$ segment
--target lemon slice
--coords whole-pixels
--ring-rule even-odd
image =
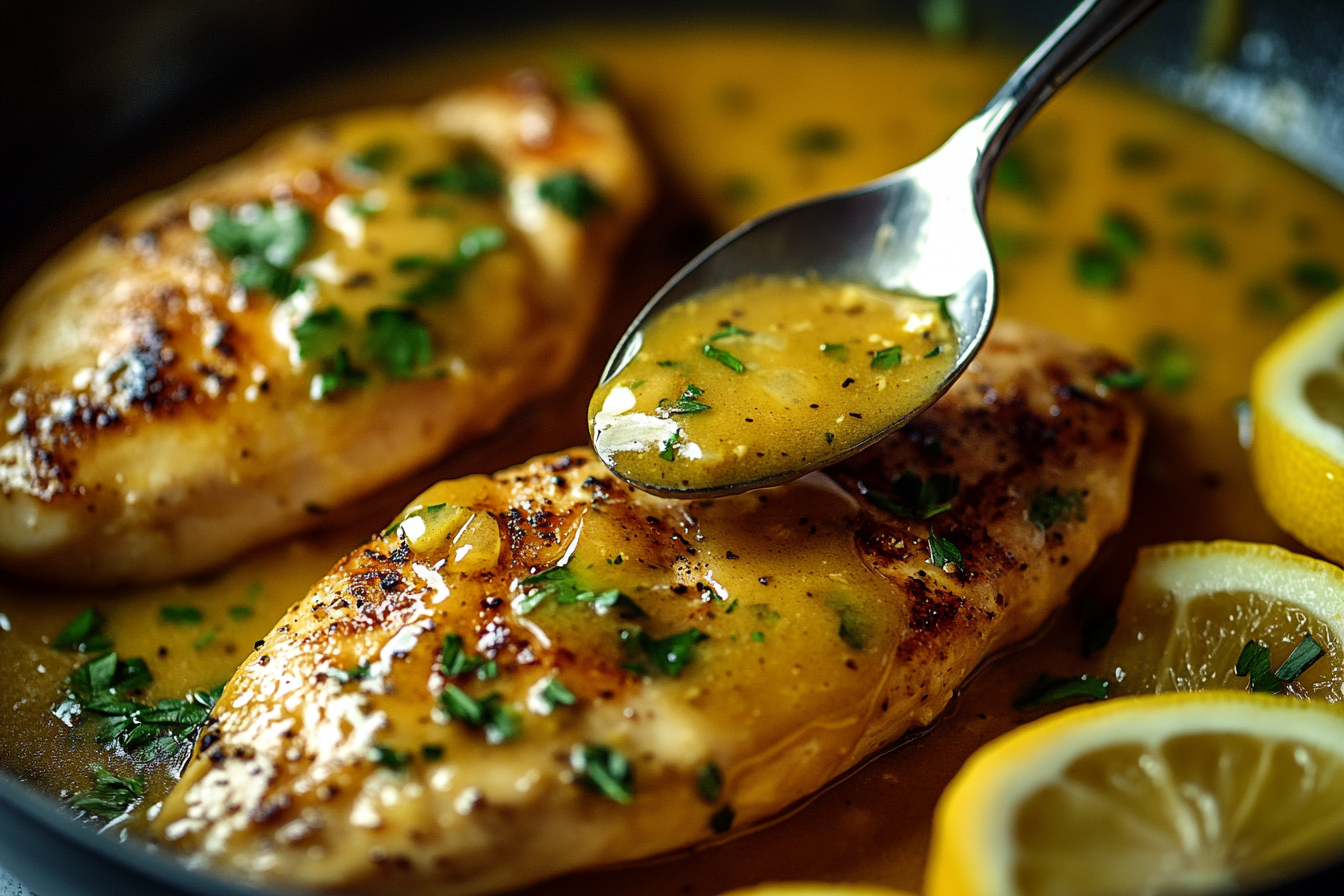
[[[1288,697],[1218,692],[1121,698],[1064,711],[1016,729],[978,750],[948,786],[936,809],[925,896],[1084,896],[1220,892],[1300,875],[1344,855],[1344,714],[1320,704]]]
[[[1310,634],[1326,654],[1286,687],[1289,693],[1335,703],[1344,701],[1344,569],[1275,546],[1228,541],[1205,543],[1175,543],[1141,549],[1117,614],[1117,626],[1101,658],[1116,695],[1219,688],[1245,690],[1250,679],[1234,674],[1239,654],[1247,642],[1254,639],[1269,647],[1272,668],[1277,669]]]
[[[1282,528],[1313,549],[1344,564],[1344,292],[1313,307],[1286,330],[1257,361],[1253,374],[1251,398],[1254,425],[1251,458],[1256,487],[1268,512]]]

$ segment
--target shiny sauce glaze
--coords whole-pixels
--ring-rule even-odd
[[[1062,675],[1100,671],[1081,651],[1080,629],[1090,607],[1116,601],[1138,546],[1167,540],[1227,537],[1296,545],[1272,524],[1256,498],[1239,438],[1238,402],[1247,392],[1251,362],[1291,317],[1320,296],[1344,267],[1344,198],[1285,161],[1197,117],[1088,76],[1062,93],[1019,138],[991,193],[988,217],[1000,267],[1003,311],[1128,356],[1154,375],[1145,392],[1151,426],[1130,521],[1074,589],[1078,601],[1029,645],[990,661],[967,685],[936,726],[884,753],[774,824],[711,848],[640,865],[574,874],[534,889],[538,893],[712,894],[753,881],[794,878],[869,881],[919,888],[933,807],[944,785],[977,746],[1032,717],[1011,707],[1018,694],[1044,671]],[[665,190],[658,218],[640,235],[621,273],[594,349],[569,387],[493,437],[330,519],[324,532],[255,552],[217,575],[169,586],[105,593],[33,586],[8,578],[0,589],[0,761],[7,771],[59,799],[91,787],[91,767],[146,776],[144,802],[122,826],[136,833],[176,778],[178,761],[141,763],[103,749],[89,728],[67,728],[52,714],[65,678],[86,657],[51,645],[65,624],[92,605],[107,618],[103,629],[123,656],[144,658],[154,677],[144,699],[171,697],[222,683],[283,613],[340,557],[393,517],[408,498],[439,479],[499,468],[544,451],[585,441],[588,400],[610,347],[647,297],[714,235],[773,207],[879,176],[929,153],[997,87],[1016,59],[975,48],[939,47],[899,35],[692,27],[654,31],[572,32],[428,60],[295,96],[244,119],[227,121],[90,201],[90,213],[44,236],[0,270],[9,295],[45,256],[104,209],[245,147],[268,129],[301,116],[378,102],[412,102],[564,47],[600,61],[663,167]],[[1126,256],[1098,252],[1116,212],[1142,233],[1138,250]],[[196,623],[165,621],[163,606],[197,607]]]
[[[937,301],[893,294],[860,284],[833,284],[802,278],[766,278],[739,282],[684,301],[660,312],[640,330],[640,350],[618,373],[595,391],[589,411],[593,443],[600,457],[625,480],[664,492],[718,489],[746,483],[767,482],[847,454],[926,405],[937,394],[956,358],[954,330]]]

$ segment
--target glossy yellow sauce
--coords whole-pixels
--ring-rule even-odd
[[[938,392],[955,363],[957,339],[937,301],[893,294],[869,286],[777,277],[739,282],[683,301],[661,312],[640,330],[640,349],[621,371],[595,391],[589,412],[594,446],[606,464],[628,481],[665,492],[709,490],[766,482],[843,457],[928,404]]]
[[[931,151],[996,88],[1015,60],[975,48],[938,48],[898,35],[688,28],[552,34],[532,42],[429,58],[303,94],[160,154],[140,174],[114,186],[2,269],[9,293],[58,244],[115,203],[241,149],[265,131],[295,117],[365,104],[414,100],[562,48],[600,60],[639,126],[665,183],[655,219],[643,229],[617,279],[605,324],[571,386],[484,441],[374,499],[339,513],[326,533],[255,553],[221,574],[168,587],[116,594],[74,593],[8,580],[0,588],[0,702],[8,711],[0,732],[0,764],[44,791],[61,795],[87,787],[94,763],[129,772],[127,760],[107,757],[84,730],[67,730],[50,713],[62,679],[81,658],[47,645],[66,622],[92,603],[102,610],[121,654],[144,657],[155,676],[151,699],[215,685],[331,563],[393,517],[407,499],[437,479],[503,467],[539,452],[584,441],[587,401],[611,346],[653,291],[714,234],[780,204],[863,181],[910,163]],[[1251,361],[1288,320],[1318,295],[1293,270],[1308,261],[1344,270],[1344,198],[1301,170],[1198,118],[1088,76],[1053,100],[1015,145],[1022,172],[991,190],[989,221],[999,252],[1003,314],[1032,320],[1131,358],[1157,375],[1147,393],[1151,433],[1140,469],[1131,523],[1106,548],[1076,588],[1081,600],[1116,600],[1138,546],[1167,540],[1226,537],[1296,545],[1270,522],[1255,497],[1233,410],[1248,388]],[[1045,670],[1060,675],[1099,671],[1081,653],[1077,610],[1070,609],[1031,645],[988,663],[930,733],[907,739],[781,821],[714,848],[632,867],[576,874],[535,888],[536,893],[710,894],[755,881],[800,878],[880,882],[913,890],[920,886],[933,806],[944,784],[977,746],[1029,717],[1010,707],[1020,690]],[[1075,276],[1075,253],[1104,239],[1102,217],[1118,211],[1141,224],[1144,247],[1122,259],[1122,281],[1115,289],[1085,286]],[[201,607],[204,621],[183,627],[159,621],[165,603]],[[149,768],[149,805],[170,786],[174,768]],[[250,603],[253,614],[235,621],[228,608]]]

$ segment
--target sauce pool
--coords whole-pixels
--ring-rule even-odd
[[[619,373],[598,387],[589,407],[590,431],[599,457],[623,479],[658,492],[716,490],[744,484],[776,482],[797,471],[838,460],[924,408],[936,397],[955,363],[957,339],[939,301],[887,292],[868,285],[825,283],[811,278],[747,279],[667,307],[640,331],[640,350]]]

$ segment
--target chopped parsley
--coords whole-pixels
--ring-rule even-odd
[[[194,641],[192,645],[193,649],[200,650],[210,645],[218,635],[218,629],[212,629],[207,631]]]
[[[228,608],[227,612],[231,620],[235,622],[241,622],[252,617],[255,612],[253,607],[246,605],[236,605]]]
[[[1168,158],[1168,153],[1165,147],[1158,143],[1144,138],[1126,138],[1115,147],[1114,157],[1115,165],[1123,171],[1136,173],[1156,171],[1164,166]]]
[[[821,155],[838,153],[846,148],[848,141],[845,132],[834,125],[819,124],[801,128],[790,135],[788,145],[793,152],[808,155]]]
[[[1185,187],[1173,190],[1167,197],[1167,205],[1171,211],[1181,213],[1196,213],[1212,211],[1216,203],[1215,197],[1209,190],[1199,187]]]
[[[1045,673],[1019,695],[1012,705],[1014,709],[1021,710],[1072,699],[1101,700],[1107,699],[1109,695],[1109,681],[1104,678],[1084,674],[1076,677],[1060,677]]]
[[[837,633],[838,637],[849,647],[856,650],[861,650],[865,645],[865,628],[862,615],[850,603],[836,598],[828,600],[828,604],[837,614],[839,622]]]
[[[656,668],[665,674],[676,677],[694,658],[694,646],[699,643],[708,640],[709,636],[693,628],[663,639],[654,639],[642,630],[626,630],[621,633],[622,639],[628,643],[633,640]],[[631,670],[643,672],[642,667]]]
[[[1285,315],[1290,309],[1289,300],[1283,289],[1271,281],[1265,280],[1259,280],[1252,283],[1247,287],[1246,296],[1251,309],[1257,313],[1272,317],[1279,317]]]
[[[745,367],[741,361],[731,354],[708,343],[703,346],[702,352],[705,356],[722,364],[737,373],[744,373]]]
[[[94,659],[76,669],[66,680],[67,697],[54,711],[58,718],[68,721],[79,715],[90,714],[99,717],[97,739],[100,744],[117,746],[129,754],[145,760],[171,756],[194,739],[195,733],[204,722],[222,690],[222,685],[211,691],[197,690],[180,699],[166,698],[155,704],[144,704],[131,697],[154,680],[143,660],[136,658],[121,661],[113,651]]]
[[[726,322],[722,325],[721,329],[709,337],[709,341],[713,342],[718,340],[737,336],[748,337],[752,335],[752,332],[738,327],[730,322]]]
[[[1110,389],[1128,391],[1134,391],[1142,388],[1147,384],[1148,376],[1141,371],[1131,369],[1105,374],[1097,378],[1098,384]]]
[[[825,440],[829,446],[831,444],[834,442],[834,433],[830,432],[827,432],[824,435]]]
[[[558,65],[563,75],[565,92],[570,98],[581,101],[599,100],[607,95],[606,75],[595,63],[588,59],[566,57],[559,61]]]
[[[371,670],[369,663],[366,661],[360,663],[353,667],[343,670],[329,670],[327,674],[339,683],[344,684],[349,682],[367,679]]]
[[[759,195],[760,187],[756,179],[746,175],[736,175],[727,178],[720,183],[718,193],[724,201],[732,203],[740,203],[748,201]]]
[[[697,413],[712,409],[711,406],[697,400],[703,394],[703,390],[694,384],[689,384],[676,400],[662,399],[659,403],[658,413],[664,417]]]
[[[1147,247],[1148,239],[1144,228],[1132,215],[1116,210],[1107,210],[1100,219],[1100,229],[1104,245],[1122,257],[1131,257],[1142,253]]]
[[[385,745],[377,744],[371,748],[370,759],[377,764],[394,772],[402,772],[410,765],[413,759],[413,754],[409,752],[398,751]]]
[[[545,709],[544,714],[548,714],[560,706],[572,706],[578,701],[575,696],[557,677],[550,677],[536,693],[536,699]]]
[[[1344,282],[1338,269],[1325,260],[1302,260],[1293,264],[1289,271],[1290,280],[1294,286],[1306,292],[1323,295],[1339,288]]]
[[[1283,693],[1287,684],[1294,681],[1324,655],[1325,651],[1311,635],[1307,634],[1276,672],[1271,670],[1270,652],[1267,646],[1257,641],[1248,641],[1240,654],[1234,669],[1234,675],[1249,678],[1249,690],[1277,694]]]
[[[1104,290],[1115,290],[1123,286],[1126,278],[1124,260],[1109,247],[1090,244],[1085,244],[1076,248],[1073,259],[1074,278],[1085,288]]]
[[[1026,198],[1037,198],[1040,192],[1037,177],[1025,154],[1020,150],[1008,150],[1000,159],[994,171],[994,185],[1004,190]]]
[[[819,349],[830,358],[843,362],[848,360],[848,347],[843,343],[822,343]]]
[[[1037,528],[1044,532],[1052,528],[1060,522],[1068,520],[1085,521],[1086,515],[1084,498],[1080,491],[1074,490],[1062,492],[1055,486],[1048,491],[1037,491],[1031,497],[1028,510],[1028,519]]]
[[[759,643],[763,643],[765,639],[764,633],[760,631],[754,631],[750,634],[753,640]]]
[[[1220,239],[1212,232],[1206,229],[1196,229],[1184,233],[1180,238],[1180,246],[1186,252],[1194,256],[1207,266],[1211,268],[1217,268],[1222,266],[1226,258],[1226,251]]]
[[[926,481],[913,471],[905,471],[893,481],[891,493],[866,489],[864,496],[868,501],[897,517],[916,519],[928,519],[950,509],[960,487],[959,476],[942,473],[932,474]]]
[[[870,364],[870,368],[882,370],[889,369],[900,364],[902,359],[902,349],[900,345],[896,345],[876,352],[872,358]]]
[[[497,692],[477,701],[455,685],[448,684],[440,696],[440,706],[446,715],[483,730],[489,743],[498,744],[516,737],[521,733],[521,720],[513,708],[503,703],[502,698]]]
[[[436,744],[423,744],[420,749],[421,756],[427,761],[434,762],[442,759],[445,754],[445,750],[442,745]]]
[[[576,781],[604,796],[619,803],[628,804],[633,800],[634,777],[632,764],[623,754],[603,744],[597,743],[575,744],[570,753],[570,766],[576,776]]]
[[[322,371],[314,375],[310,389],[310,397],[315,400],[322,400],[347,388],[361,386],[368,381],[368,374],[353,366],[346,348],[342,347],[337,349],[332,358],[324,362]]]
[[[418,369],[430,363],[433,358],[432,338],[428,328],[413,311],[407,309],[375,308],[368,313],[365,337],[365,350],[370,358],[379,364],[394,378],[403,379],[413,376]]]
[[[681,440],[681,432],[679,430],[669,436],[665,441],[659,453],[659,457],[664,460],[670,462],[674,461],[675,457],[674,446]]]
[[[340,348],[346,329],[346,319],[340,308],[335,306],[310,312],[292,331],[300,360],[325,359],[333,357]]]
[[[515,604],[515,611],[524,615],[534,609],[547,598],[553,598],[557,605],[566,605],[578,603],[591,603],[598,614],[603,615],[614,608],[623,619],[632,619],[644,617],[645,613],[633,600],[616,589],[608,589],[600,592],[583,587],[568,566],[557,566],[537,573],[522,580],[519,585],[525,590],[522,597]]]
[[[569,218],[578,222],[585,220],[590,214],[606,205],[606,199],[583,173],[576,171],[569,171],[554,175],[542,181],[537,187],[539,199],[556,208]]]
[[[365,173],[380,173],[384,171],[395,157],[399,154],[399,147],[390,141],[380,141],[370,145],[361,151],[347,156],[347,163],[353,168]]]
[[[710,820],[710,826],[712,831],[719,834],[727,832],[732,826],[735,820],[735,812],[730,806],[725,805],[712,816]]]
[[[1165,391],[1174,393],[1182,391],[1194,381],[1198,372],[1199,364],[1193,348],[1187,343],[1175,336],[1167,333],[1157,333],[1150,336],[1140,345],[1137,353],[1139,368],[1145,372]]]
[[[697,789],[702,798],[707,802],[714,803],[718,800],[722,785],[722,777],[718,766],[712,762],[708,762],[697,771]]]
[[[436,191],[485,198],[500,196],[503,190],[504,180],[500,167],[491,157],[478,150],[465,150],[457,154],[451,165],[415,173],[408,179],[412,188],[421,191]]]
[[[463,640],[458,634],[447,634],[444,639],[440,661],[440,671],[446,678],[453,678],[477,671],[483,667],[486,661],[486,657],[480,656],[470,657],[465,653]]]
[[[926,0],[919,5],[919,15],[922,24],[936,42],[947,44],[960,42],[966,36],[969,25],[969,17],[966,0]]]
[[[436,259],[423,255],[398,257],[393,264],[393,270],[399,273],[424,273],[421,282],[403,291],[400,297],[405,301],[415,304],[423,304],[451,297],[457,293],[461,279],[482,255],[500,249],[507,243],[507,234],[498,226],[489,225],[470,229],[462,235],[453,255],[445,259]]]
[[[112,819],[121,816],[145,794],[145,782],[142,776],[124,777],[111,773],[100,767],[92,768],[94,785],[91,789],[74,794],[68,801],[70,807],[104,819]]]
[[[181,625],[196,625],[202,622],[204,617],[202,611],[196,607],[185,605],[165,605],[160,608],[160,620],[166,623]]]
[[[248,289],[266,290],[277,297],[289,296],[297,287],[299,282],[290,271],[299,255],[309,243],[313,229],[312,216],[305,210],[288,202],[269,205],[248,203],[231,212],[221,212],[215,215],[206,233],[207,237],[216,250],[234,260],[234,274],[236,282]]]
[[[931,529],[928,539],[931,561],[940,568],[944,568],[949,564],[954,564],[960,571],[964,572],[963,556],[960,550],[948,539],[937,536]]]
[[[51,646],[56,649],[67,649],[82,653],[91,653],[109,649],[112,645],[112,641],[102,633],[104,618],[96,608],[89,607],[73,619],[51,642]]]

